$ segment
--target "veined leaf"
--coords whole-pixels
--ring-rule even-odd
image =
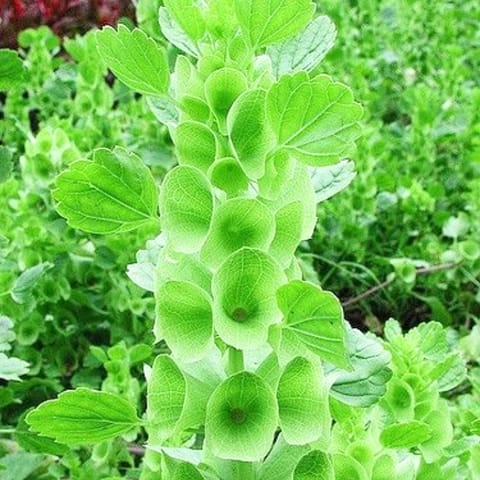
[[[216,388],[208,402],[205,429],[206,442],[212,450],[213,454],[221,458],[245,461],[256,461],[262,459],[268,452],[271,447],[278,420],[278,411],[275,396],[272,390],[260,377],[248,372],[241,372],[227,379]]]
[[[354,141],[359,137],[361,130],[358,122],[362,116],[363,111],[361,106],[354,102],[351,90],[343,84],[335,82],[328,76],[322,75],[310,79],[307,73],[300,72],[290,76],[284,76],[275,84],[271,87],[267,95],[267,116],[276,135],[278,147],[285,150],[296,159],[313,166],[321,166],[333,164],[350,153],[354,146]]]
[[[135,408],[121,396],[110,393],[90,390],[85,388],[78,389],[61,393],[57,399],[46,401],[27,415],[26,420],[32,430],[67,445],[98,443],[121,435],[138,426],[140,422],[136,415]]]
[[[107,66],[120,80],[133,90],[146,95],[158,96],[166,93],[169,83],[169,68],[165,50],[159,46],[140,29],[131,30],[120,24],[117,31],[108,26],[96,33],[97,47],[100,55]]]
[[[69,168],[58,176],[56,182],[56,188],[53,192],[53,197],[57,203],[56,208],[60,215],[64,216],[71,226],[92,233],[104,234],[124,232],[137,228],[145,224],[158,221],[158,191],[152,174],[139,157],[118,147],[112,151],[105,149],[98,149],[94,152],[93,161],[82,160],[72,163]]]
[[[285,317],[285,328],[294,333],[306,346],[320,357],[342,368],[349,367],[346,345],[346,331],[341,306],[338,300],[332,293],[323,291],[315,285],[307,282],[299,281],[293,281],[279,288],[277,295],[278,303]]]
[[[224,342],[238,349],[255,349],[267,341],[268,329],[270,325],[280,320],[281,314],[276,304],[275,293],[279,286],[285,282],[285,277],[278,264],[266,253],[260,250],[244,247],[228,257],[215,274],[212,281],[212,290],[214,301],[213,313],[215,329]]]
[[[303,357],[297,357],[287,364],[280,378],[277,391],[280,425],[284,438],[289,444],[298,445],[304,445],[315,441],[321,437],[329,437],[331,420],[328,403],[328,391],[323,378],[323,374],[319,366]]]
[[[334,43],[336,35],[336,30],[335,26],[328,16],[320,16],[308,24],[306,29],[294,37],[289,39],[284,42],[269,47],[267,52],[272,60],[272,64],[273,70],[277,77],[290,73],[301,71],[309,71],[315,68],[321,61],[332,47]]]
[[[301,31],[308,23],[312,17],[316,6],[309,0],[243,0],[235,2],[236,13],[243,32],[250,39],[250,43],[254,49],[256,49],[281,41],[294,35]]]
[[[210,183],[203,173],[195,167],[183,165],[175,168],[166,175],[161,187],[160,206],[161,220],[171,246],[177,251],[187,253],[198,251],[203,243],[209,229],[213,208],[213,196]]]

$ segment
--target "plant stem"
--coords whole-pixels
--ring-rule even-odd
[[[228,365],[229,375],[233,375],[244,370],[244,362],[243,351],[239,350],[229,346],[228,357]]]
[[[254,468],[253,463],[240,461],[234,461],[234,466],[233,470],[234,476],[234,480],[255,480],[255,472]]]

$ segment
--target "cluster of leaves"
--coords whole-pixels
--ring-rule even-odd
[[[353,185],[319,210],[319,224],[311,246],[321,278],[345,300],[394,275],[398,281],[361,304],[361,320],[375,316],[384,322],[391,315],[398,316],[406,327],[430,317],[445,324],[458,325],[470,322],[480,314],[479,192],[479,170],[480,88],[476,72],[480,67],[477,51],[480,13],[478,2],[456,0],[435,5],[425,2],[378,1],[373,3],[361,0],[357,2],[322,1],[322,8],[334,18],[342,34],[323,64],[324,70],[349,83],[364,103],[366,111],[365,131],[355,157],[358,175]],[[459,267],[426,275],[415,275],[415,269],[454,263]],[[349,315],[355,321],[359,316],[354,312]]]
[[[161,224],[162,235],[151,241],[129,268],[130,278],[155,295],[154,337],[168,346],[170,354],[159,354],[145,370],[147,393],[145,414],[138,418],[138,386],[119,361],[134,354],[121,345],[105,354],[95,350],[113,376],[124,373],[128,383],[99,391],[83,388],[67,391],[31,411],[25,419],[38,446],[51,441],[56,447],[96,444],[93,462],[113,458],[104,452],[118,451],[117,465],[106,475],[119,479],[125,443],[136,439],[147,444],[141,467],[130,468],[127,477],[142,479],[245,480],[375,479],[426,480],[440,474],[450,480],[474,480],[480,473],[479,432],[454,431],[447,401],[439,395],[466,382],[465,365],[440,323],[423,324],[403,336],[398,322],[387,322],[385,342],[347,326],[338,298],[307,277],[294,253],[301,242],[310,238],[315,228],[317,203],[346,186],[353,177],[351,163],[341,160],[353,151],[362,112],[348,87],[315,70],[334,40],[335,30],[327,16],[314,16],[315,8],[308,0],[211,0],[201,7],[192,0],[167,0],[159,13],[161,32],[182,54],[172,55],[139,29],[107,28],[95,35],[100,58],[124,84],[146,97],[150,108],[171,133],[179,165],[166,174],[160,187],[142,157],[122,148],[95,150],[91,159],[73,160],[57,178],[53,192],[57,210],[71,226],[94,234],[123,233]],[[467,404],[456,415],[476,415],[476,409]],[[469,336],[466,349],[475,343]]]
[[[1,421],[5,427],[18,424],[27,409],[65,389],[80,386],[100,388],[104,374],[103,360],[90,352],[91,346],[111,346],[122,340],[128,345],[152,340],[151,330],[154,301],[125,277],[126,265],[134,261],[135,253],[156,231],[156,226],[146,226],[131,233],[97,237],[73,231],[54,209],[50,189],[55,176],[68,165],[91,152],[96,146],[120,144],[140,153],[160,178],[173,160],[168,147],[168,132],[160,126],[143,99],[135,96],[119,83],[106,78],[107,70],[97,53],[93,33],[65,42],[62,51],[59,40],[48,28],[25,30],[18,39],[23,48],[18,52],[0,50],[0,90],[6,92],[1,100],[0,137],[0,195],[4,200],[0,206],[0,305],[1,331],[0,378],[7,381],[0,386]],[[118,386],[129,379],[123,369],[115,379]],[[129,399],[133,390],[126,386],[120,392]],[[138,366],[143,357],[131,363],[139,376]],[[24,382],[12,381],[21,376]]]

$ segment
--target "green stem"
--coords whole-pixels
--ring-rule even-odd
[[[253,463],[247,462],[238,461],[234,461],[234,467],[233,471],[234,475],[234,480],[255,480],[255,472]]]
[[[228,369],[230,376],[240,372],[244,370],[244,362],[243,351],[239,350],[229,346],[228,357]]]

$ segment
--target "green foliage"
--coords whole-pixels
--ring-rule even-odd
[[[131,31],[121,24],[116,32],[113,28],[106,28],[97,33],[96,37],[99,53],[103,61],[122,82],[132,89],[140,93],[157,96],[166,92],[168,87],[168,66],[166,54],[160,47],[141,30],[137,29]]]
[[[91,233],[120,233],[138,228],[157,219],[158,193],[151,173],[140,158],[117,147],[114,151],[99,149],[94,152],[92,161],[81,160],[74,163],[56,179],[56,188],[52,193],[54,199],[57,203],[56,208],[61,215],[67,218],[70,225]],[[90,211],[93,203],[96,207],[95,212]]]
[[[480,66],[475,52],[479,22],[479,8],[475,2],[452,1],[435,7],[427,2],[418,2],[414,5],[396,1],[378,1],[374,5],[364,1],[354,3],[322,2],[322,10],[333,18],[342,36],[321,64],[324,71],[349,84],[362,100],[366,112],[365,131],[355,156],[358,175],[350,188],[323,205],[319,213],[319,224],[309,250],[323,257],[314,259],[322,280],[327,278],[333,291],[342,293],[343,300],[355,296],[395,274],[395,279],[391,285],[351,307],[345,316],[355,322],[377,318],[382,322],[394,315],[409,326],[431,318],[447,325],[461,326],[480,313],[478,292],[479,262],[460,246],[465,242],[479,243],[478,196],[479,190],[478,173],[479,89],[475,72]],[[389,261],[393,258],[406,259],[415,267],[423,268],[438,264],[459,263],[458,267],[420,275],[408,282]],[[432,53],[442,51],[441,57]]]
[[[15,212],[25,212],[38,202],[48,214],[41,218],[27,235],[9,235],[7,245],[54,231],[57,241],[40,256],[26,248],[18,263],[11,260],[13,248],[6,249],[7,267],[6,313],[15,319],[16,340],[7,330],[5,343],[24,353],[35,381],[0,391],[0,403],[15,404],[15,395],[33,386],[35,396],[19,396],[32,406],[67,388],[56,399],[43,402],[20,420],[15,439],[30,453],[18,477],[97,479],[311,480],[320,479],[422,480],[443,477],[447,480],[475,480],[479,473],[479,367],[469,368],[478,358],[478,328],[459,342],[457,333],[436,322],[423,323],[404,334],[398,321],[387,321],[381,339],[348,326],[338,297],[324,289],[332,275],[320,281],[298,250],[318,246],[332,203],[319,204],[351,184],[356,172],[347,157],[355,151],[363,110],[348,87],[319,71],[319,63],[332,46],[336,28],[326,16],[314,16],[313,4],[306,0],[208,0],[171,0],[159,9],[159,28],[171,45],[162,46],[159,29],[148,20],[157,4],[140,2],[140,21],[148,31],[108,28],[66,45],[80,67],[64,67],[82,79],[78,84],[63,72],[59,78],[70,78],[64,103],[76,107],[53,124],[42,114],[39,135],[31,135],[22,151],[22,135],[9,128],[9,118],[1,130],[10,141],[6,157],[23,153],[2,184]],[[466,238],[472,215],[462,212],[442,219],[442,235],[455,243],[443,261],[475,263],[479,256],[473,238]],[[400,251],[385,261],[405,292],[410,292],[429,264]],[[40,44],[39,76],[31,98],[43,91],[54,67],[55,37],[32,34],[21,37],[23,46]],[[412,175],[410,213],[419,205],[432,214],[435,202]],[[56,308],[49,317],[42,317],[55,300],[71,318],[65,333]],[[112,347],[103,349],[97,339],[98,317],[104,320]],[[70,225],[105,237],[76,234],[52,211],[51,190],[57,209]],[[23,112],[19,92],[13,90],[6,106]],[[45,344],[58,367],[45,363],[36,349]],[[425,297],[433,311],[448,316],[436,297]],[[112,88],[103,81],[108,66],[119,79]],[[361,180],[361,198],[370,199],[372,184]],[[357,204],[347,202],[345,217],[356,218]],[[99,299],[79,289],[78,284],[94,287]],[[379,201],[386,208],[396,200],[385,193]],[[157,345],[150,348],[151,334],[142,340],[151,325]],[[126,265],[135,286],[128,286],[123,271]],[[7,455],[2,459],[8,468],[16,461]],[[6,213],[7,232],[16,227]],[[83,135],[74,134],[79,124],[87,127]],[[147,96],[135,98],[125,87]],[[116,310],[132,313],[125,321]],[[141,421],[135,412],[147,406]],[[141,365],[146,382],[137,379]],[[322,223],[315,234],[318,213]],[[174,159],[168,154],[171,139]]]
[[[137,425],[139,421],[136,416],[135,410],[129,402],[120,396],[109,393],[95,391],[81,388],[74,391],[63,392],[56,400],[46,402],[29,414],[26,419],[33,431],[41,432],[43,435],[52,437],[57,441],[68,445],[88,443],[97,443],[127,432]]]

